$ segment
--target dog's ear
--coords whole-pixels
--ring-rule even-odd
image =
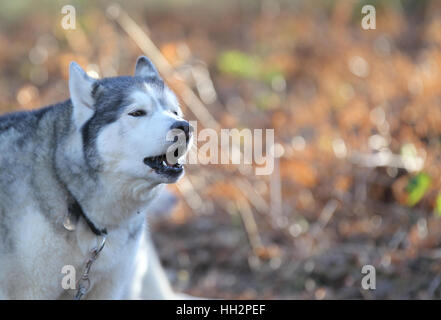
[[[155,77],[160,78],[160,76],[156,68],[153,64],[148,58],[144,56],[140,56],[137,61],[136,63],[134,75],[136,76],[147,77]]]
[[[69,88],[71,99],[73,106],[73,117],[75,123],[78,129],[93,115],[94,111],[94,99],[92,93],[94,89],[96,80],[88,76],[84,70],[75,62],[70,62],[69,81]]]

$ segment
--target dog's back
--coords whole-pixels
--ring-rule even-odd
[[[0,116],[0,296],[7,295],[8,287],[7,283],[11,284],[20,277],[22,247],[31,244],[24,241],[29,234],[23,233],[23,227],[29,225],[34,221],[44,220],[42,213],[50,215],[52,211],[50,206],[54,204],[47,200],[60,195],[53,172],[53,147],[56,141],[55,127],[57,117],[63,122],[63,106],[51,106],[34,111],[12,113]],[[40,225],[33,225],[36,231]]]

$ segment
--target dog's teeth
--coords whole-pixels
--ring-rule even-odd
[[[164,166],[168,166],[167,165],[165,161],[162,161],[162,165]]]

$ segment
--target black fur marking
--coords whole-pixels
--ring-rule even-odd
[[[94,82],[93,85],[91,94],[93,98],[96,98],[97,93],[98,93],[100,88],[100,84],[98,82]]]
[[[89,218],[84,212],[80,204],[72,197],[74,202],[70,204],[68,209],[70,213],[77,217],[82,217],[86,222],[89,227],[94,234],[98,236],[104,235],[108,234],[106,228],[102,229],[99,229]]]

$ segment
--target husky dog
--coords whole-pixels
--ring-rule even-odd
[[[90,285],[83,299],[117,299],[134,297],[133,290],[142,290],[150,293],[149,298],[174,298],[145,230],[146,209],[164,185],[176,182],[183,174],[183,159],[192,141],[192,128],[183,118],[176,96],[164,83],[153,64],[143,55],[137,60],[134,75],[99,79],[92,79],[73,61],[70,66],[69,85],[70,99],[35,111],[14,113],[0,117],[0,299],[72,299],[76,292],[72,287],[64,288],[62,283],[68,274],[66,267],[72,266],[77,282],[83,273],[85,263],[106,235],[106,244],[89,270]],[[143,270],[134,270],[138,263],[144,264]],[[136,275],[144,283],[132,283]],[[148,276],[139,275],[147,270]]]

